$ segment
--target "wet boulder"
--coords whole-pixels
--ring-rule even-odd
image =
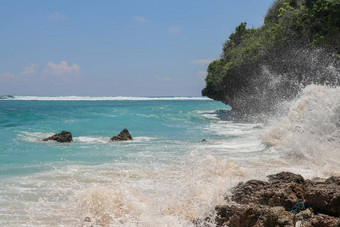
[[[282,172],[268,176],[268,181],[251,180],[246,182],[239,183],[236,187],[231,190],[232,195],[225,197],[227,204],[214,206],[215,216],[211,215],[207,218],[196,221],[196,226],[201,223],[207,223],[207,226],[214,225],[218,227],[222,226],[237,227],[247,227],[252,226],[263,227],[270,226],[286,227],[290,226],[303,227],[340,227],[340,177],[331,177],[327,179],[320,179],[306,180],[300,175],[288,172]]]
[[[329,177],[326,181],[322,182],[312,182],[312,185],[309,186],[305,196],[306,204],[311,207],[313,207],[318,211],[331,216],[340,217],[340,177]]]
[[[215,207],[215,219],[212,214],[208,219],[200,219],[201,223],[206,223],[210,225],[236,227],[263,226],[278,226],[286,227],[291,226],[302,227],[322,227],[329,226],[340,227],[340,177],[331,177],[327,179],[321,179],[305,180],[301,175],[288,172],[282,172],[268,176],[268,181],[251,180],[244,183],[239,183],[236,187],[231,190],[232,195],[226,197],[227,205],[219,205]]]
[[[315,215],[313,213],[311,218],[307,218],[303,220],[297,220],[295,226],[304,227],[339,227],[340,225],[340,219],[335,217],[326,215],[325,214],[321,214]]]
[[[274,174],[267,176],[268,178],[270,183],[275,184],[289,183],[294,182],[300,184],[304,184],[305,182],[304,178],[301,175],[292,173],[290,172],[279,172],[281,173]]]
[[[47,141],[52,140],[63,143],[66,142],[71,142],[72,140],[72,136],[71,132],[66,131],[62,131],[61,133],[53,135],[53,136],[45,138],[44,140],[43,138],[43,141]]]
[[[132,140],[132,137],[128,130],[128,128],[127,130],[126,128],[122,130],[117,136],[113,136],[110,140],[111,141],[121,141]]]
[[[253,226],[294,226],[294,215],[288,212],[282,206],[276,207],[271,207],[253,204],[249,204],[247,205],[228,205],[216,206],[216,216],[215,220],[216,226],[246,227]]]
[[[303,178],[299,175],[287,172],[282,172],[277,174],[268,176],[270,182],[266,182],[257,180],[250,180],[245,183],[241,183],[232,190],[233,195],[232,195],[231,199],[236,202],[240,204],[247,204],[251,203],[263,205],[267,205],[272,207],[277,206],[283,206],[288,210],[292,208],[296,203],[304,199],[305,187],[305,182]]]

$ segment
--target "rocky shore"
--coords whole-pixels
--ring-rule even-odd
[[[340,227],[340,177],[331,177],[327,179],[320,179],[306,180],[300,175],[288,172],[282,172],[280,173],[268,176],[268,181],[251,180],[244,183],[242,182],[232,189],[232,195],[225,198],[228,205],[220,205],[215,207],[216,216],[214,220],[207,218],[204,220],[195,220],[196,226],[209,226],[212,224],[217,226],[240,227],[248,227],[253,226],[262,227],[287,226],[306,227]]]

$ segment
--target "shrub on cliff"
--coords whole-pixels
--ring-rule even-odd
[[[262,27],[255,29],[246,28],[246,23],[242,22],[230,36],[223,46],[223,51],[220,58],[209,65],[206,80],[206,88],[202,89],[202,94],[230,105],[237,111],[250,112],[248,111],[259,112],[271,108],[272,104],[279,100],[293,97],[297,92],[300,84],[317,83],[340,84],[339,80],[331,74],[328,79],[326,73],[321,77],[312,75],[312,71],[317,67],[321,68],[325,61],[332,62],[334,67],[339,68],[340,46],[340,0],[277,0],[268,11]],[[277,86],[272,87],[271,78],[264,76],[263,69],[269,70],[273,74],[283,76]],[[314,62],[312,66],[308,57],[317,52],[323,55],[318,62]],[[267,96],[265,102],[261,102],[261,96]],[[258,105],[254,106],[254,100]]]

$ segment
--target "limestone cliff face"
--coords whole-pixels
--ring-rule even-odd
[[[202,91],[202,95],[206,96],[232,106],[234,112],[242,116],[275,111],[278,103],[294,98],[299,91],[305,86],[312,83],[334,86],[339,86],[340,80],[340,0],[277,0],[269,10],[266,16],[264,25],[257,29],[246,29],[246,23],[241,23],[225,43],[221,58],[211,63],[207,70],[206,86]]]

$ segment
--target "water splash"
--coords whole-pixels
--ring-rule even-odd
[[[287,115],[278,121],[272,122],[270,127],[262,132],[260,136],[264,144],[286,153],[289,158],[297,162],[300,161],[306,162],[329,173],[329,170],[339,171],[340,161],[340,87],[333,88],[325,86],[308,85],[301,93],[298,97],[287,106],[289,110]]]

